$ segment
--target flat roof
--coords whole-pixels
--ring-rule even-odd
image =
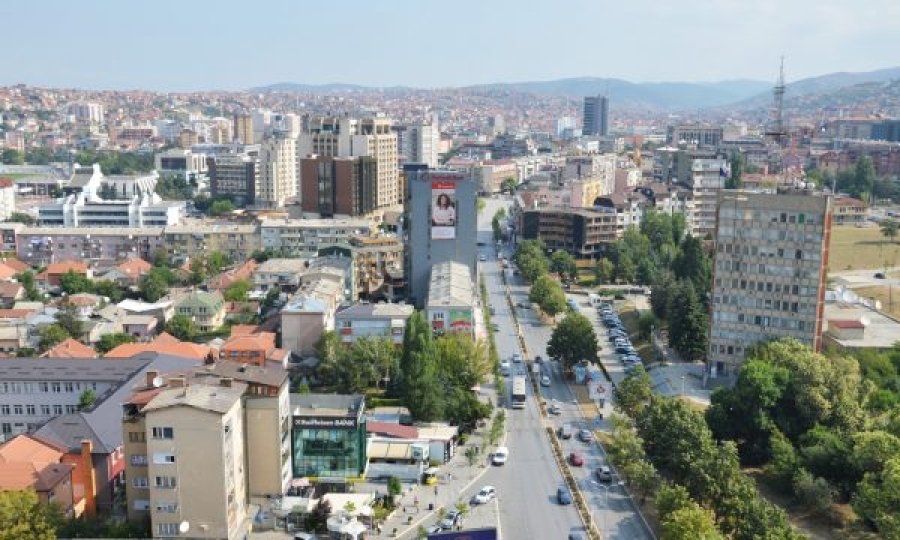
[[[246,389],[246,385],[238,385],[227,387],[219,385],[191,384],[182,387],[172,387],[161,390],[143,409],[143,413],[173,407],[186,406],[221,414],[227,413],[242,397]]]
[[[474,289],[470,272],[468,266],[458,262],[453,261],[433,265],[429,285],[427,307],[472,307],[474,299]]]
[[[293,416],[328,416],[346,418],[357,418],[364,407],[364,396],[357,394],[348,395],[342,394],[318,394],[314,393],[302,394],[291,393],[290,398],[290,405]]]
[[[860,323],[849,326],[853,328],[864,327],[864,337],[860,339],[838,339],[830,332],[826,331],[828,338],[846,348],[890,348],[900,340],[900,322],[895,320],[880,312],[859,304],[848,304],[840,302],[825,302],[824,317],[827,326],[843,327],[849,321]]]
[[[393,318],[409,318],[412,314],[414,310],[414,306],[406,304],[380,303],[373,304],[371,303],[363,304],[361,303],[350,306],[336,313],[336,318],[341,319],[370,319]]]

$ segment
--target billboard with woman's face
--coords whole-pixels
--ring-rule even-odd
[[[431,235],[431,239],[454,239],[457,216],[457,202],[455,192],[455,184],[452,182],[440,182],[436,181],[432,182]]]

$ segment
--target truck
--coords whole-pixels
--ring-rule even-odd
[[[527,395],[526,392],[526,381],[525,376],[515,376],[513,379],[511,399],[511,407],[514,409],[524,409]]]

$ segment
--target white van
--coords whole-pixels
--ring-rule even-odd
[[[601,298],[598,294],[594,293],[589,293],[588,297],[590,305],[593,307],[597,307],[598,306],[602,303]]]

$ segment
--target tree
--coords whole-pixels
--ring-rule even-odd
[[[738,189],[742,187],[742,174],[744,166],[744,156],[738,151],[733,151],[730,157],[730,163],[731,173],[725,184],[726,189]]]
[[[407,323],[400,365],[402,389],[404,401],[414,419],[420,421],[433,421],[441,418],[443,410],[443,394],[438,379],[438,369],[436,363],[436,353],[431,328],[421,311],[415,311]]]
[[[711,512],[692,502],[692,503],[669,514],[662,522],[662,540],[719,540],[724,538],[717,528]]]
[[[512,177],[507,177],[502,181],[501,186],[501,191],[507,192],[514,193],[518,185],[516,179]]]
[[[628,480],[629,485],[633,487],[640,496],[641,503],[643,503],[648,495],[654,492],[660,480],[655,468],[650,462],[644,459],[640,459],[627,463],[621,468],[622,472]]]
[[[587,361],[593,363],[597,363],[597,351],[598,345],[597,338],[591,323],[585,316],[575,312],[569,312],[553,331],[547,347],[547,354],[551,357],[560,361],[566,370],[571,370],[575,364],[581,361]]]
[[[650,303],[653,314],[659,319],[664,320],[668,320],[668,308],[671,298],[671,293],[675,284],[674,276],[670,271],[666,270],[657,273],[654,281],[651,287]]]
[[[388,493],[391,497],[395,497],[401,494],[402,490],[402,484],[399,478],[395,476],[391,476],[388,480],[387,485]]]
[[[6,221],[11,222],[22,223],[26,225],[34,225],[37,221],[35,218],[28,214],[20,212],[13,212],[10,216],[10,218]]]
[[[14,165],[23,165],[25,161],[23,153],[11,148],[7,148],[0,152],[0,160],[3,164]]]
[[[204,282],[208,276],[207,271],[207,266],[206,262],[202,256],[198,256],[191,260],[189,267],[191,272],[190,277],[190,283],[193,285],[198,285]]]
[[[670,342],[677,351],[687,360],[692,361],[703,358],[706,353],[707,341],[708,315],[698,298],[692,282],[687,280],[681,280],[671,291],[670,301],[667,310],[669,317],[669,330]]]
[[[79,403],[78,405],[79,409],[87,409],[93,405],[97,398],[96,392],[92,388],[88,388],[83,390],[79,397]]]
[[[216,250],[209,253],[206,260],[207,269],[210,275],[218,274],[227,266],[231,263],[230,257],[224,253]]]
[[[467,391],[479,384],[484,383],[492,367],[489,362],[487,347],[483,341],[473,339],[471,335],[465,333],[451,332],[434,340],[440,376],[442,380],[446,385],[463,389]]]
[[[874,527],[886,538],[900,538],[900,455],[888,461],[881,472],[869,472],[865,474],[852,501],[853,508],[863,521]]]
[[[900,222],[892,220],[885,220],[880,223],[880,230],[882,235],[886,238],[890,239],[891,242],[895,242],[897,237],[900,232]]]
[[[652,311],[648,312],[641,313],[638,323],[639,333],[640,338],[646,341],[650,341],[653,330],[657,325],[658,323]]]
[[[650,400],[653,394],[652,383],[649,376],[645,370],[639,367],[623,379],[620,384],[615,387],[614,392],[616,405],[623,413],[632,418],[637,417],[642,409]]]
[[[61,516],[57,506],[42,504],[33,490],[10,490],[8,491],[0,491],[0,540],[17,540],[21,539],[38,540],[55,540],[56,536],[55,530],[56,524],[60,522]]]
[[[55,316],[58,325],[62,327],[70,337],[80,339],[84,330],[83,324],[80,318],[76,307],[68,302],[62,303],[59,310]]]
[[[178,339],[184,341],[194,341],[198,331],[194,322],[191,317],[185,314],[177,314],[171,318],[166,325],[166,332],[167,332]]]
[[[831,507],[832,502],[832,491],[830,486],[824,478],[815,477],[806,470],[801,468],[796,473],[793,480],[793,487],[794,493],[799,503],[808,510],[818,513],[823,513]]]
[[[144,300],[151,302],[155,302],[167,294],[169,284],[166,279],[164,273],[155,267],[142,277],[139,282],[139,291]]]
[[[26,298],[30,301],[37,301],[42,299],[42,295],[38,290],[35,284],[34,275],[29,269],[17,275],[16,274],[15,279],[24,286]]]
[[[771,458],[765,468],[765,472],[779,489],[784,492],[789,494],[793,489],[793,477],[800,465],[800,460],[793,445],[781,432],[776,430],[770,437],[769,443]]]
[[[558,273],[562,277],[569,277],[571,280],[577,278],[578,270],[574,257],[566,251],[562,250],[556,250],[551,257],[550,267],[552,271]]]
[[[680,279],[690,280],[704,305],[706,304],[706,291],[710,290],[711,268],[711,259],[706,252],[700,239],[687,235],[681,243],[681,251],[674,261],[674,274]]]
[[[543,312],[551,317],[555,317],[559,313],[563,312],[567,306],[565,294],[557,281],[546,274],[542,274],[535,279],[529,292],[529,301],[537,304]]]
[[[219,216],[230,213],[234,211],[234,207],[233,203],[229,200],[225,199],[219,199],[212,202],[209,208],[209,215],[214,216]]]
[[[667,482],[663,482],[656,494],[655,502],[659,515],[660,521],[665,521],[669,515],[683,508],[689,507],[693,502],[687,490],[682,485]]]
[[[853,435],[853,440],[851,460],[855,468],[863,472],[880,472],[889,460],[900,455],[900,438],[884,431],[871,431],[867,432],[860,432]]]
[[[615,272],[615,266],[608,258],[602,258],[597,263],[595,270],[595,276],[598,282],[603,283],[610,283],[613,279]]]
[[[249,292],[252,288],[252,283],[245,279],[240,279],[235,281],[227,287],[223,295],[225,300],[237,302],[247,301]]]
[[[60,277],[60,287],[65,293],[70,295],[80,293],[91,292],[93,287],[92,281],[84,275],[77,273],[73,270],[69,270]]]
[[[108,298],[111,303],[118,303],[123,299],[124,295],[121,287],[115,281],[103,279],[93,282],[92,287],[92,292],[100,296]]]
[[[70,337],[69,333],[59,324],[51,324],[39,330],[39,334],[40,338],[39,343],[39,348],[43,351],[47,350]]]
[[[104,354],[117,347],[120,345],[128,343],[132,343],[136,341],[135,337],[126,333],[114,333],[110,334],[105,334],[101,336],[96,348],[97,352],[101,354]]]

